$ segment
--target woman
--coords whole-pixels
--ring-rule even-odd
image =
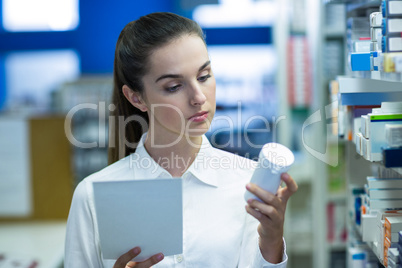
[[[111,125],[111,138],[109,156],[112,164],[82,181],[75,190],[68,220],[65,255],[65,267],[72,267],[172,267],[177,264],[189,267],[286,267],[287,259],[283,237],[283,224],[287,200],[298,189],[295,181],[286,173],[280,177],[287,184],[274,195],[249,182],[254,166],[252,161],[211,147],[205,136],[215,112],[215,82],[202,31],[194,21],[169,13],[153,13],[130,23],[123,29],[117,41],[114,68],[114,85],[113,102],[116,106],[113,120],[119,127]],[[183,181],[183,255],[164,257],[162,252],[139,264],[130,260],[141,253],[141,249],[133,244],[133,249],[121,255],[116,261],[104,260],[100,247],[92,191],[92,181],[113,180],[151,179],[160,177],[181,177]],[[248,200],[245,209],[243,195],[246,189],[264,201]],[[143,167],[140,160],[148,159],[154,165]]]

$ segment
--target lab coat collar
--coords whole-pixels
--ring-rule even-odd
[[[193,176],[204,183],[211,186],[218,187],[218,180],[216,172],[213,168],[208,165],[208,161],[214,157],[213,152],[213,148],[205,135],[202,135],[202,145],[194,161],[182,176],[183,180],[187,178],[189,173]],[[134,169],[136,173],[135,177],[139,179],[171,178],[172,178],[172,175],[157,163],[154,160],[149,154],[145,148],[144,143],[146,138],[147,132],[142,135],[135,152],[132,156],[132,163],[138,167]]]
[[[185,173],[191,173],[195,177],[204,183],[215,187],[219,187],[218,178],[216,171],[211,164],[212,159],[218,157],[213,153],[214,149],[205,135],[202,135],[202,145],[198,153],[196,158]]]
[[[135,177],[138,179],[146,179],[167,178],[172,178],[171,174],[163,168],[157,163],[154,160],[149,154],[146,149],[144,145],[145,138],[147,133],[144,133],[141,138],[137,146],[135,153],[131,155],[131,162],[134,166]]]

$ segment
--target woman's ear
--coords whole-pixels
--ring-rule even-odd
[[[149,109],[148,108],[138,92],[136,92],[131,89],[126,85],[123,85],[122,90],[123,93],[127,100],[135,107],[143,112],[145,112]]]

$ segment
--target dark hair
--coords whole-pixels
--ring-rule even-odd
[[[123,85],[127,85],[132,90],[142,95],[144,88],[142,79],[149,69],[149,57],[153,51],[186,34],[199,36],[205,42],[204,35],[199,25],[192,20],[172,13],[164,12],[158,12],[149,14],[127,24],[121,32],[117,41],[115,53],[114,68],[113,76],[114,82],[112,101],[116,108],[111,114],[112,121],[109,122],[109,164],[110,164],[134,152],[139,141],[144,131],[143,127],[148,127],[149,121],[147,113],[141,111],[133,106],[125,97],[122,92]],[[128,124],[122,126],[123,121]]]

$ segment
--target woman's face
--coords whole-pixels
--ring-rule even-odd
[[[144,100],[150,120],[150,129],[154,135],[165,137],[167,135],[171,137],[184,134],[188,135],[192,137],[204,134],[208,131],[211,121],[215,113],[215,97],[216,83],[212,71],[207,50],[205,45],[201,38],[195,35],[185,35],[176,39],[164,46],[154,51],[150,57],[150,68],[148,73],[143,77],[144,89]]]

